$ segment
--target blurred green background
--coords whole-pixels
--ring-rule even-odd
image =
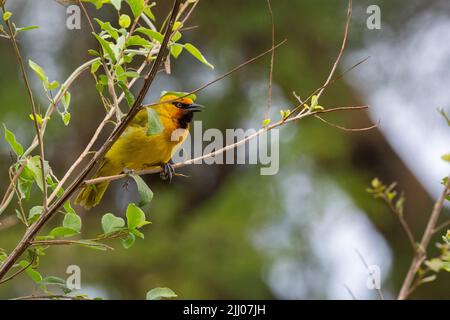
[[[328,115],[327,120],[349,127],[364,127],[380,121],[380,128],[367,132],[344,132],[311,118],[280,129],[280,172],[273,176],[261,176],[258,165],[196,165],[179,170],[190,178],[177,177],[171,185],[154,176],[144,177],[156,195],[147,216],[153,223],[143,229],[146,238],[127,251],[114,241],[115,252],[103,252],[70,246],[50,248],[41,263],[41,274],[64,277],[68,265],[79,265],[82,273],[82,292],[106,298],[142,299],[150,288],[168,286],[185,299],[350,299],[346,286],[360,299],[375,299],[376,293],[366,288],[367,272],[356,251],[361,253],[369,264],[380,266],[383,292],[387,298],[396,296],[410,262],[412,251],[399,223],[383,205],[364,191],[375,175],[387,183],[396,181],[406,195],[406,217],[415,235],[419,237],[440,189],[439,183],[450,167],[438,158],[447,151],[450,134],[435,107],[449,107],[450,43],[444,39],[450,29],[450,3],[446,1],[355,1],[349,44],[338,73],[370,55],[369,60],[329,88],[321,99],[321,104],[330,107],[370,104],[372,110]],[[341,0],[272,0],[277,41],[288,40],[275,54],[272,118],[277,119],[278,110],[294,105],[293,90],[304,98],[324,83],[340,47],[348,2]],[[209,0],[200,2],[188,25],[199,27],[184,33],[184,41],[196,44],[215,67],[213,72],[185,53],[173,63],[172,76],[160,75],[146,99],[150,103],[164,90],[189,91],[271,47],[271,25],[266,0],[230,1]],[[19,40],[25,59],[30,58],[43,66],[50,78],[62,81],[79,65],[89,59],[87,49],[97,47],[84,17],[81,30],[68,30],[65,26],[66,8],[54,1],[13,0],[7,3],[18,25],[40,25],[40,29],[27,32]],[[199,94],[198,101],[208,109],[196,118],[203,121],[203,128],[259,128],[266,112],[270,56],[266,56]],[[91,77],[87,71],[72,88],[72,123],[66,128],[59,119],[50,122],[46,137],[46,154],[55,173],[60,177],[84,147],[102,117],[103,111]],[[0,38],[0,100],[1,120],[15,133],[22,144],[28,145],[33,137],[33,128],[29,119],[29,105],[10,43]],[[108,191],[102,204],[89,212],[76,208],[83,219],[83,235],[90,238],[101,232],[100,218],[106,211],[123,216],[127,203],[137,199],[134,185],[124,188],[119,180]],[[411,298],[449,298],[450,274],[440,274],[436,281],[417,290]],[[31,294],[35,287],[25,274],[0,287],[0,299]],[[0,247],[11,250],[24,231],[23,225],[17,224],[0,231]],[[3,140],[0,149],[0,188],[5,191],[8,183],[7,169],[12,162],[8,145]],[[370,30],[366,27],[367,7],[373,4],[381,6],[381,30]],[[159,1],[155,9],[158,24],[169,9],[171,1]],[[112,7],[98,12],[87,5],[91,15],[116,20]],[[47,105],[39,83],[33,74],[33,87],[43,109]],[[15,216],[12,204],[0,220]],[[37,192],[27,206],[31,207],[39,201]],[[51,222],[52,227],[60,222],[58,217]]]

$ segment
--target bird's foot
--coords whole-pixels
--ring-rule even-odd
[[[124,174],[129,175],[134,174],[135,172],[135,170],[133,169],[129,169],[125,167],[122,171]]]
[[[171,162],[169,162],[162,165],[161,166],[162,170],[160,174],[160,178],[163,180],[169,180],[169,183],[171,183],[172,179],[175,174],[175,171],[173,167]]]

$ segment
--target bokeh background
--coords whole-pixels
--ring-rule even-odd
[[[179,170],[190,178],[177,177],[171,185],[154,176],[144,177],[156,195],[147,216],[154,223],[144,228],[145,238],[127,251],[115,242],[116,251],[104,252],[75,247],[53,247],[41,263],[41,274],[64,277],[68,265],[75,264],[81,267],[83,292],[104,298],[142,299],[150,288],[168,286],[184,299],[351,299],[346,286],[360,299],[376,299],[376,293],[366,288],[367,272],[357,253],[361,254],[368,263],[380,266],[385,297],[395,298],[410,262],[411,248],[397,220],[379,201],[373,199],[365,190],[374,176],[388,183],[396,180],[406,196],[406,216],[416,237],[420,236],[433,204],[440,191],[440,180],[449,172],[449,165],[439,158],[449,150],[450,132],[435,108],[442,107],[449,111],[450,85],[450,4],[447,0],[424,1],[417,0],[375,1],[356,0],[348,46],[338,73],[370,55],[369,60],[332,85],[320,101],[327,107],[370,104],[371,110],[329,115],[328,120],[350,127],[362,127],[380,122],[379,128],[368,132],[344,132],[312,119],[284,127],[280,132],[280,172],[274,176],[261,176],[257,165],[198,165]],[[294,105],[292,90],[306,97],[324,82],[340,48],[347,5],[344,0],[272,0],[277,40],[289,39],[275,54],[272,118],[277,118],[278,110]],[[160,76],[146,99],[150,103],[164,90],[190,91],[271,46],[271,25],[266,0],[202,0],[188,25],[199,27],[184,33],[184,40],[196,44],[215,66],[214,72],[184,53],[174,64],[171,76]],[[66,8],[52,0],[15,0],[7,2],[17,25],[40,25],[40,29],[27,32],[19,39],[25,58],[30,58],[43,66],[50,78],[62,81],[79,65],[90,58],[86,51],[97,46],[84,17],[81,31],[65,28]],[[203,120],[203,128],[259,128],[266,109],[269,66],[268,56],[199,94],[199,101],[208,107],[197,119]],[[46,153],[56,174],[61,175],[82,150],[102,117],[103,110],[90,75],[86,72],[72,88],[72,122],[68,128],[59,121],[52,121],[47,132]],[[29,116],[29,105],[11,47],[7,40],[0,38],[0,119],[15,133],[22,144],[28,145],[34,136]],[[94,236],[100,232],[100,216],[107,212],[123,215],[128,202],[137,200],[133,184],[126,190],[120,181],[113,184],[101,205],[88,213],[78,208],[83,218],[83,236]],[[424,285],[411,298],[449,298],[450,274],[440,273],[436,282]],[[26,274],[0,287],[0,299],[33,293],[34,287]],[[0,231],[0,246],[10,250],[24,232],[23,226],[18,224]],[[0,188],[5,191],[8,182],[7,169],[12,161],[5,140],[0,143]],[[366,28],[367,7],[373,3],[381,6],[381,30],[370,30]],[[170,6],[170,1],[159,1],[155,10],[159,24]],[[99,13],[89,6],[89,14],[115,20],[114,10],[106,8]],[[47,105],[36,77],[30,76],[42,109]],[[0,219],[16,215],[12,204]],[[38,201],[38,192],[26,206],[33,207]]]

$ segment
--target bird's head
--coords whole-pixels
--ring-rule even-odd
[[[160,112],[165,113],[172,119],[177,119],[181,128],[187,128],[192,120],[193,118],[194,112],[200,112],[205,108],[198,104],[194,103],[192,97],[180,97],[176,95],[172,94],[166,94],[161,97],[160,102],[166,102],[161,104],[159,108],[158,108]]]

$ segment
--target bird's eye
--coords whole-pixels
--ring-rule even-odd
[[[175,106],[179,108],[183,108],[183,103],[179,102],[177,102],[176,101]]]

